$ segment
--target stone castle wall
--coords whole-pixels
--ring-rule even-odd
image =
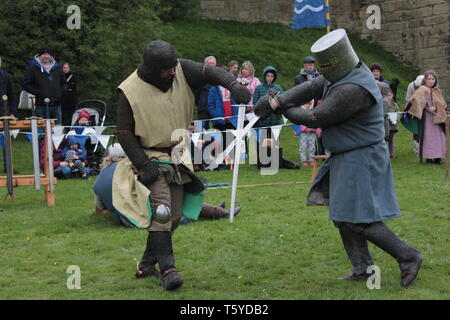
[[[330,0],[330,6],[332,29],[343,28],[359,34],[361,38],[377,42],[387,51],[392,53],[403,61],[416,67],[422,71],[433,68],[438,73],[440,84],[447,101],[450,101],[450,0]],[[200,0],[201,13],[201,18],[231,20],[242,22],[255,22],[259,21],[281,23],[289,26],[291,22],[294,0]],[[377,5],[381,10],[381,29],[370,30],[366,23],[370,15],[366,9],[371,5]]]

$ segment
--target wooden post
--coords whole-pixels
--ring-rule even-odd
[[[329,20],[330,20],[330,9],[329,0],[324,0],[324,5],[328,7],[328,12],[325,13],[325,18]],[[331,20],[330,23],[326,28],[326,32],[327,34],[331,32]]]
[[[46,140],[45,138],[44,167],[44,174],[46,177],[50,177],[50,170],[48,158],[48,152],[49,148],[51,151],[50,155],[51,153],[53,156],[53,146],[51,143],[49,146],[47,138]],[[49,179],[49,183],[45,188],[44,196],[48,206],[55,206],[55,193],[50,191],[50,181]],[[47,135],[52,133],[47,132],[47,128],[45,132],[46,136]],[[51,125],[50,128],[52,127]]]

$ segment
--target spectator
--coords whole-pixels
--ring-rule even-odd
[[[252,98],[249,103],[249,105],[253,105],[253,95],[255,90],[257,86],[261,84],[260,80],[256,77],[255,76],[255,70],[253,64],[249,61],[244,61],[241,66],[239,74],[241,75],[237,78],[237,81],[246,86],[247,88],[250,92],[252,96]],[[253,107],[248,107],[246,112],[250,112],[253,111]]]
[[[303,59],[304,64],[302,69],[300,71],[299,75],[295,78],[294,82],[294,86],[299,85],[304,82],[309,81],[320,76],[320,74],[315,67],[316,60],[312,56],[308,56]],[[325,149],[323,145],[322,138],[317,136],[316,139],[317,143],[316,154],[321,155],[325,154]],[[314,106],[315,108],[320,100],[315,100]],[[300,136],[299,139],[300,141]]]
[[[61,105],[61,98],[63,81],[59,64],[57,63],[52,55],[51,49],[47,46],[43,46],[35,56],[31,64],[27,69],[24,76],[23,87],[26,91],[36,96],[36,116],[46,118],[46,105],[44,101],[46,98],[50,99],[49,108],[49,116],[56,119],[56,124],[61,124],[62,120]]]
[[[295,86],[300,84],[306,81],[310,81],[320,75],[316,68],[315,67],[315,61],[313,57],[309,56],[308,56],[304,58],[304,66],[300,71],[299,75],[295,78],[294,85]]]
[[[17,114],[17,109],[15,99],[12,82],[11,75],[2,69],[1,70],[2,62],[2,58],[0,55],[0,98],[6,95],[8,98],[8,114],[4,115],[7,116],[11,115],[14,116]],[[4,139],[1,139],[1,147],[3,151],[3,163],[4,171],[6,174],[6,157],[4,143]],[[3,101],[0,107],[1,113],[3,116]],[[17,174],[19,172],[14,169],[13,174]],[[3,137],[3,131],[1,134]]]
[[[406,103],[408,103],[413,94],[422,84],[424,77],[423,75],[418,75],[417,78],[408,85],[407,92],[405,98]],[[416,155],[418,155],[419,151],[419,145],[418,140],[419,142],[419,136],[413,133],[413,149]]]
[[[62,114],[62,125],[67,126],[71,126],[72,116],[75,111],[76,106],[77,102],[77,81],[75,76],[72,72],[70,68],[70,64],[66,62],[63,66],[62,81],[63,79],[62,94],[61,100]]]
[[[53,160],[54,176],[60,179],[67,179],[71,177],[71,173],[72,171],[67,162],[65,162],[61,155],[63,148],[67,141],[65,137],[59,147],[53,150]],[[40,142],[40,168],[44,173],[45,167],[44,155],[46,154],[45,141],[43,138]]]
[[[258,168],[265,167],[271,167],[271,162],[264,164],[260,162],[260,151],[266,152],[267,157],[271,155],[272,146],[278,147],[279,141],[272,138],[272,130],[269,128],[281,124],[281,115],[272,113],[267,118],[258,120],[255,124],[254,127],[266,128],[267,134],[267,139],[263,140],[259,140],[259,146],[257,149],[258,162],[257,163]],[[277,70],[272,66],[266,66],[263,71],[263,83],[256,87],[253,96],[253,101],[256,105],[260,98],[266,95],[274,96],[284,91],[281,86],[275,83],[277,76]],[[291,169],[298,168],[299,166],[291,161],[282,158],[282,148],[278,148],[279,154],[279,167]]]
[[[231,142],[234,137],[233,133],[229,131],[225,132],[227,130],[231,130],[235,129],[235,124],[237,123],[238,107],[231,107],[237,103],[231,96],[230,91],[222,86],[215,85],[211,87],[208,97],[208,108],[212,118],[229,117],[235,117],[233,118],[217,119],[212,121],[213,127],[218,130],[222,132],[222,145],[224,149]]]
[[[406,94],[405,99],[406,102],[408,102],[411,97],[416,90],[422,85],[422,80],[423,82],[424,75],[418,75],[416,79],[410,83],[409,83]]]
[[[394,100],[394,93],[389,88],[386,96],[383,95],[384,116],[385,134],[385,139],[387,140],[389,149],[390,158],[396,158],[394,150],[394,136],[398,131],[397,126],[397,122],[399,119],[399,115],[400,109],[398,105]],[[394,120],[390,117],[390,113],[396,113]]]
[[[441,158],[446,158],[447,149],[445,132],[445,128],[447,105],[445,100],[439,88],[437,74],[432,70],[425,72],[422,84],[414,93],[408,102],[405,111],[410,115],[415,117],[420,121],[419,132],[417,132],[419,137],[419,158],[425,158],[427,163],[441,164]]]
[[[317,137],[321,136],[321,128],[311,128],[304,125],[300,125],[301,133],[299,137],[300,155],[300,159],[303,166],[314,166],[314,161],[312,157],[316,154],[316,143]],[[302,109],[311,111],[315,105],[314,100],[311,100],[310,102],[301,106]]]
[[[208,131],[210,123],[208,119],[212,119],[208,109],[208,97],[211,86],[210,84],[206,84],[201,87],[197,91],[195,102],[197,106],[198,120],[206,120],[202,122],[202,128]],[[215,56],[209,56],[204,59],[204,64],[209,65],[216,66],[217,64]]]
[[[375,79],[375,80],[389,84],[388,82],[382,75],[383,70],[384,70],[381,64],[375,63],[371,65],[370,69]]]
[[[79,112],[78,119],[75,125],[80,126],[87,126],[91,125],[90,120],[90,115],[87,111],[83,110]]]
[[[82,150],[78,141],[73,137],[69,135],[68,142],[68,147],[64,153],[64,161],[67,162],[72,169],[72,173],[73,172],[77,171],[81,173],[83,179],[88,179],[87,174],[88,170],[85,167],[86,165],[84,161],[86,157],[86,150]]]
[[[238,72],[239,68],[239,64],[238,61],[234,60],[231,60],[228,64],[228,68],[230,73],[231,73],[237,77],[239,76]]]
[[[61,153],[61,157],[64,161],[68,163],[68,165],[71,169],[71,173],[79,173],[82,177],[82,178],[86,179],[90,173],[90,169],[88,168],[88,164],[86,160],[87,154],[86,150],[84,145],[80,143],[76,136],[68,135],[67,140],[66,146],[64,148]],[[79,160],[81,161],[83,167],[81,167],[77,161],[77,165],[75,165],[75,161],[72,166],[70,162],[71,158],[74,160]],[[73,151],[76,151],[76,157],[71,157]]]
[[[395,78],[394,77],[389,85],[389,86],[393,94],[393,100],[396,104],[397,102],[397,90],[400,83],[399,79]]]

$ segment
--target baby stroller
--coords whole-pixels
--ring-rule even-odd
[[[73,127],[69,130],[75,130],[75,134],[82,134],[85,128],[78,127],[77,122],[81,114],[87,112],[89,115],[89,120],[88,127],[99,126],[104,126],[106,116],[107,106],[104,101],[93,99],[88,99],[77,104],[76,109],[72,117],[71,126]],[[80,139],[80,142],[83,142],[87,152],[87,161],[92,175],[98,174],[100,170],[99,166],[105,151],[100,142],[98,141],[93,141],[89,136],[85,139]]]

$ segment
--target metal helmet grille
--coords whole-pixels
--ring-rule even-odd
[[[338,29],[324,36],[315,42],[311,48],[311,51],[319,64],[321,73],[323,74],[325,78],[333,83],[344,77],[353,70],[354,67],[359,63],[359,59],[354,50],[344,29]]]

